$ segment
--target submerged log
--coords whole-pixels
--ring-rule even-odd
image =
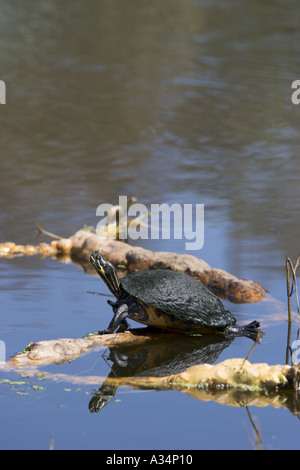
[[[298,368],[284,365],[269,366],[268,364],[252,364],[242,359],[229,359],[215,365],[204,364],[197,366],[193,366],[194,370],[188,369],[180,374],[166,377],[121,377],[117,378],[86,375],[82,376],[63,373],[52,373],[40,370],[35,366],[16,367],[9,361],[0,363],[0,371],[9,373],[13,372],[31,377],[36,377],[55,382],[71,384],[76,387],[81,386],[103,386],[115,388],[122,387],[129,387],[133,389],[160,391],[175,390],[188,395],[195,399],[202,401],[212,401],[222,405],[241,408],[250,406],[261,407],[271,406],[275,408],[284,407],[297,416],[300,410],[300,405],[298,383],[295,379],[299,373]],[[224,373],[237,378],[231,382],[231,386],[224,380]],[[198,386],[196,379],[200,381]]]
[[[167,377],[154,378],[136,377],[129,378],[131,387],[135,384],[139,387],[146,385],[150,387],[163,386],[169,387],[176,386],[191,386],[203,389],[207,388],[214,388],[221,385],[231,388],[239,388],[253,390],[259,390],[267,387],[287,386],[295,375],[297,368],[285,365],[252,364],[244,359],[230,359],[216,365],[204,364],[190,367],[179,374],[171,375]],[[101,335],[95,334],[82,338],[63,338],[33,343],[28,346],[20,353],[12,357],[8,362],[15,367],[31,366],[69,362],[96,345],[112,348],[133,344],[143,343],[157,339],[161,339],[163,335],[176,337],[176,333],[155,333],[146,328],[140,328],[119,333]],[[115,379],[124,385],[129,384],[128,378]]]
[[[223,405],[239,407],[250,406],[262,407],[270,405],[276,408],[283,407],[295,414],[300,411],[299,388],[299,367],[279,364],[275,365],[270,365],[266,363],[250,363],[248,359],[238,358],[229,359],[214,364],[202,363],[186,367],[178,373],[159,376],[138,374],[126,376],[126,370],[120,377],[111,371],[108,377],[79,375],[41,371],[37,366],[54,363],[58,364],[75,359],[82,353],[97,345],[103,349],[107,347],[117,351],[119,347],[146,343],[170,334],[158,333],[154,334],[142,328],[111,335],[94,335],[79,339],[65,338],[49,341],[41,341],[30,345],[23,351],[4,363],[0,363],[0,370],[25,375],[29,377],[40,377],[57,382],[67,382],[75,386],[84,385],[96,385],[101,387],[96,393],[92,400],[96,400],[98,408],[92,410],[96,411],[113,399],[118,387],[130,387],[134,389],[163,391],[176,390],[202,401],[213,401]],[[106,394],[111,388],[111,397]],[[102,394],[103,386],[106,392]]]
[[[199,390],[214,390],[231,389],[247,391],[259,391],[278,390],[279,388],[294,389],[295,385],[295,378],[299,373],[298,368],[287,365],[271,365],[264,363],[251,363],[247,360],[240,358],[234,358],[225,360],[215,365],[207,364],[202,364],[191,367],[180,373],[164,377],[128,377],[112,378],[106,379],[105,384],[114,386],[117,385],[130,386],[135,388],[158,389],[175,389],[183,391],[187,391],[191,388],[196,388]]]
[[[221,390],[264,391],[284,389],[298,389],[299,375],[299,370],[297,366],[283,365],[270,365],[266,363],[251,364],[248,360],[239,358],[232,358],[214,365],[206,363],[192,366],[179,373],[162,377],[147,377],[141,376],[110,378],[105,378],[105,384],[113,386],[126,386],[151,389],[176,389],[192,394],[208,390]],[[23,352],[16,355],[7,361],[7,365],[15,368],[42,365],[54,363],[58,364],[75,359],[82,353],[99,344],[111,348],[149,340],[153,341],[156,337],[161,338],[162,333],[152,334],[139,329],[110,335],[94,335],[84,338],[64,338],[34,343],[25,348]],[[195,388],[197,392],[190,391]]]
[[[37,246],[27,245],[19,245],[9,242],[0,244],[0,256],[8,257],[17,254],[48,256],[56,257],[61,260],[79,260],[83,263],[88,261],[92,252],[97,251],[117,266],[122,266],[129,272],[137,270],[160,269],[168,269],[185,273],[194,277],[221,296],[226,298],[235,303],[246,303],[259,302],[265,297],[266,291],[256,282],[239,278],[223,270],[210,267],[206,262],[190,254],[180,254],[165,252],[154,252],[141,247],[135,247],[118,240],[101,238],[97,235],[85,230],[80,230],[68,239],[52,240],[50,244],[42,243]]]
[[[101,335],[94,334],[81,338],[61,338],[53,340],[39,341],[34,343],[30,343],[22,352],[17,354],[8,361],[15,366],[62,364],[74,360],[82,354],[97,345],[110,348],[135,344],[136,345],[157,339],[161,339],[163,336],[170,337],[170,335],[176,336],[176,334],[169,333],[151,332],[146,328],[138,328],[119,333]]]

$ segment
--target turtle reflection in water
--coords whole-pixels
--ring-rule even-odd
[[[221,333],[227,337],[246,336],[256,341],[260,331],[260,323],[254,321],[246,325],[237,325],[235,317],[223,304],[218,297],[208,290],[202,283],[191,276],[182,273],[169,270],[154,270],[134,272],[119,280],[116,269],[113,264],[97,253],[93,253],[90,258],[91,263],[117,300],[116,302],[108,301],[113,309],[114,315],[108,327],[102,334],[112,333],[120,326],[124,331],[128,326],[126,318],[130,318],[138,322],[160,329],[191,334],[204,334]]]
[[[89,412],[96,413],[100,411],[109,403],[114,400],[118,388],[120,384],[116,379],[120,377],[164,377],[175,374],[178,374],[193,366],[201,364],[212,364],[216,362],[219,356],[224,350],[230,346],[234,338],[227,338],[223,335],[214,335],[190,336],[174,334],[166,331],[166,334],[156,335],[155,339],[151,339],[144,343],[133,343],[129,345],[113,347],[109,348],[109,355],[105,358],[112,362],[111,369],[108,376],[104,381],[99,389],[95,392],[89,403]],[[145,328],[135,329],[134,334],[138,337]],[[142,389],[147,389],[146,384],[144,384]]]

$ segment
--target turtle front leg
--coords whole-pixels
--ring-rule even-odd
[[[101,334],[112,334],[118,327],[122,327],[122,331],[124,331],[128,328],[128,324],[126,320],[127,317],[129,316],[128,307],[126,304],[120,304],[110,301],[107,302],[113,307],[114,315],[107,329],[101,332],[98,333]]]

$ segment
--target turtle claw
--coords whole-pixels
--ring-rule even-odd
[[[108,330],[103,330],[101,331],[97,331],[98,336],[99,335],[111,334],[114,333]]]
[[[129,326],[126,320],[122,321],[124,322],[121,322],[119,327],[117,331],[117,333],[120,333],[126,331],[129,327]],[[105,329],[107,330],[97,331],[97,333],[98,335],[113,334],[115,330]]]

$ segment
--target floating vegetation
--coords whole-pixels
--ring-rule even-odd
[[[35,385],[32,386],[33,390],[42,391],[40,390],[45,390],[46,388],[41,386]]]
[[[18,385],[28,384],[27,383],[29,382],[21,381],[17,381],[9,379],[1,379],[0,382],[0,384]]]

